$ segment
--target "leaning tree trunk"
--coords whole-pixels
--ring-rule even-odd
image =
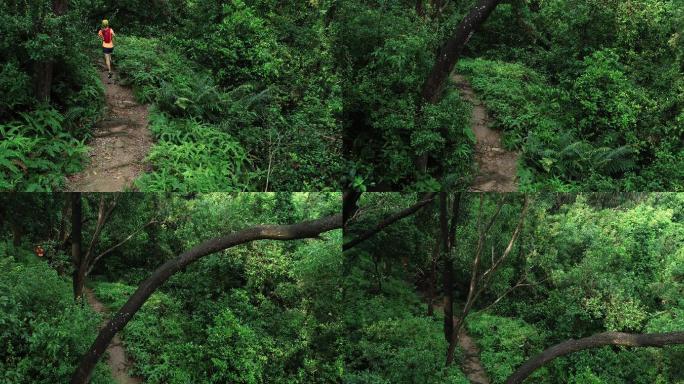
[[[123,329],[130,320],[157,288],[166,282],[170,277],[190,264],[207,255],[252,241],[264,239],[281,240],[289,240],[309,238],[317,238],[321,233],[342,227],[342,213],[320,219],[289,225],[259,226],[243,230],[205,241],[165,263],[154,271],[150,277],[143,281],[123,306],[100,331],[96,339],[88,351],[82,358],[78,367],[71,379],[71,384],[86,384],[90,377],[95,366],[116,333]]]
[[[553,360],[557,357],[587,349],[611,345],[617,346],[636,347],[661,347],[674,344],[684,344],[684,332],[659,333],[649,334],[633,334],[617,332],[605,332],[584,338],[575,340],[569,340],[553,346],[545,350],[539,354],[525,362],[522,366],[507,379],[506,384],[520,384],[537,369]]]
[[[425,103],[434,104],[438,103],[445,84],[449,76],[453,70],[465,46],[468,42],[477,28],[482,25],[497,6],[503,0],[479,0],[459,24],[456,29],[455,33],[448,39],[438,52],[435,63],[432,68],[431,72],[423,84],[421,92],[422,99]],[[427,172],[428,154],[423,154],[416,159],[416,166],[421,174]],[[419,110],[418,117],[422,114]]]

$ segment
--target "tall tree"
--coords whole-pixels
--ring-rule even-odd
[[[503,198],[500,200],[494,213],[484,226],[481,225],[482,207],[483,196],[481,194],[480,199],[480,211],[477,225],[479,234],[471,271],[471,277],[467,297],[462,309],[456,320],[452,322],[452,330],[446,357],[446,366],[452,364],[460,330],[464,325],[466,319],[475,303],[480,296],[489,285],[496,272],[503,264],[507,260],[522,229],[528,209],[529,201],[527,196],[525,196],[521,213],[517,224],[503,252],[495,258],[492,251],[491,265],[485,270],[481,272],[482,256],[485,245],[485,241],[493,225],[500,213],[504,202]]]
[[[442,46],[438,52],[435,63],[432,68],[430,73],[423,84],[421,92],[422,99],[425,103],[434,104],[438,103],[441,98],[442,91],[447,80],[454,68],[464,48],[474,33],[476,29],[482,25],[502,0],[479,0],[459,24],[454,33]],[[416,166],[421,174],[427,171],[428,154],[423,154],[416,159]],[[420,110],[417,116],[420,117]]]
[[[83,221],[82,216],[82,196],[80,192],[70,194],[72,219],[71,222],[71,245],[72,249],[71,254],[74,267],[73,278],[73,284],[74,298],[78,299],[82,296],[86,269],[83,265],[82,244],[82,225]]]
[[[51,57],[34,63],[34,92],[37,99],[41,101],[49,101],[51,92],[53,77],[54,63]],[[54,0],[52,4],[52,10],[55,16],[62,16],[67,13],[68,5],[68,0]],[[48,34],[52,32],[49,30]]]

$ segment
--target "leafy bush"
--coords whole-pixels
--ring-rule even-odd
[[[466,325],[469,333],[477,338],[477,343],[481,349],[480,357],[483,364],[491,378],[493,383],[502,383],[525,361],[539,351],[539,346],[545,338],[544,332],[540,332],[537,328],[520,320],[492,315],[485,313],[478,313],[469,316]],[[544,377],[547,373],[543,368],[531,375],[531,379]]]
[[[100,319],[90,308],[74,302],[70,282],[60,278],[43,260],[38,260],[30,251],[18,250],[25,262],[19,263],[7,255],[8,251],[3,244],[0,248],[0,326],[0,343],[3,347],[0,351],[0,381],[13,384],[28,383],[47,383],[68,382],[81,356],[95,339]],[[99,363],[92,379],[92,383],[107,384],[114,383],[104,363]]]
[[[146,174],[136,181],[138,187],[146,191],[181,191],[186,192],[195,191],[232,191],[246,189],[249,184],[248,162],[247,155],[238,142],[234,141],[230,135],[210,125],[193,120],[170,120],[165,114],[153,112],[150,119],[150,128],[159,141],[153,148],[148,157],[155,168],[155,172]]]
[[[64,128],[65,118],[53,108],[46,110],[37,110],[30,113],[21,113],[23,120],[0,124],[0,190],[21,190],[30,192],[55,190],[63,186],[65,179],[64,175],[74,173],[80,170],[82,157],[87,151],[83,141],[75,138]]]

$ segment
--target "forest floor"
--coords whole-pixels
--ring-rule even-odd
[[[490,380],[488,375],[480,360],[480,351],[475,342],[468,334],[463,326],[459,331],[458,343],[460,348],[463,350],[464,358],[461,365],[462,370],[470,382],[472,384],[490,384]],[[441,299],[437,299],[433,301],[433,309],[434,309],[444,312],[444,301]],[[459,321],[454,315],[454,325]]]
[[[115,81],[108,83],[106,71],[102,71],[100,75],[105,87],[105,95],[107,107],[107,117],[96,126],[93,139],[89,143],[90,150],[89,154],[90,162],[84,171],[68,177],[68,190],[84,192],[115,192],[133,188],[133,182],[139,175],[145,171],[145,159],[152,145],[152,136],[148,128],[148,106],[138,104],[135,100],[132,89],[118,85]]]
[[[125,351],[121,340],[118,335],[115,335],[112,341],[109,345],[107,349],[108,356],[107,363],[111,370],[113,379],[119,384],[137,384],[142,383],[142,379],[130,376],[128,373],[129,368],[134,364],[129,360]],[[92,290],[88,288],[85,288],[85,295],[90,306],[97,312],[103,314],[107,314],[107,309],[95,296]],[[106,321],[103,325],[106,325]]]
[[[502,133],[489,127],[490,120],[485,107],[475,94],[472,88],[463,75],[454,74],[452,78],[462,97],[474,106],[471,117],[471,126],[477,140],[476,147],[476,160],[479,170],[471,186],[471,191],[478,192],[517,192],[517,184],[516,179],[518,154],[504,149],[502,143]]]

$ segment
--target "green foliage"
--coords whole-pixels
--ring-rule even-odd
[[[164,114],[153,112],[150,118],[150,128],[158,141],[148,157],[155,168],[155,172],[143,175],[136,183],[141,190],[150,191],[174,191],[187,192],[232,191],[245,189],[249,182],[247,168],[249,161],[243,148],[228,134],[212,126],[193,120],[170,120]]]
[[[3,26],[3,38],[0,44],[0,127],[0,190],[47,191],[63,188],[65,176],[79,170],[85,150],[83,142],[88,138],[88,132],[101,113],[103,106],[103,89],[95,69],[87,64],[91,59],[84,48],[90,41],[81,33],[84,27],[82,8],[78,7],[71,8],[66,14],[58,17],[51,12],[52,1],[43,0],[31,2],[9,2],[0,12],[0,22]],[[45,71],[39,64],[49,62],[53,68],[52,85],[49,100],[38,100],[35,93],[37,73]]]
[[[64,183],[64,175],[77,172],[81,167],[81,159],[86,150],[83,141],[77,139],[65,129],[65,118],[58,112],[53,109],[35,111],[21,114],[21,120],[0,125],[0,190],[18,190],[31,192],[48,191],[61,188]]]
[[[336,57],[346,85],[343,96],[345,144],[357,165],[356,173],[369,180],[371,186],[391,187],[397,189],[434,189],[436,183],[429,178],[418,181],[421,175],[416,174],[415,157],[425,154],[436,161],[430,163],[430,174],[438,168],[448,170],[447,175],[457,175],[461,185],[465,185],[471,169],[472,136],[467,127],[470,119],[470,110],[451,89],[446,91],[444,100],[434,105],[425,106],[421,116],[416,115],[422,103],[418,93],[435,57],[430,49],[436,46],[436,36],[428,23],[411,15],[404,5],[381,2],[359,2],[351,1],[342,3],[337,13],[335,28],[337,45]]]
[[[73,301],[70,282],[60,277],[42,260],[38,260],[30,251],[9,248],[3,242],[0,246],[0,341],[3,347],[0,353],[0,381],[7,383],[46,383],[67,382],[76,367],[78,360],[95,337],[100,319],[92,310]],[[93,383],[103,384],[114,382],[103,364],[99,364],[92,379]],[[16,262],[10,254],[15,253],[23,262]]]
[[[238,85],[250,81],[258,80],[271,81],[279,74],[283,61],[282,57],[285,51],[277,42],[275,32],[257,13],[256,9],[246,4],[245,0],[237,0],[228,4],[218,5],[207,2],[200,2],[190,9],[192,13],[203,18],[209,15],[216,21],[202,28],[191,27],[187,29],[179,44],[188,52],[189,58],[212,71],[215,75],[218,84],[225,87]]]
[[[485,313],[478,313],[469,316],[466,325],[471,335],[477,338],[477,343],[481,350],[480,358],[493,383],[502,383],[525,361],[541,351],[539,347],[547,336],[535,327],[520,320],[496,316]],[[549,374],[543,369],[539,369],[529,380],[541,378]]]
[[[274,83],[243,79],[236,83],[235,73],[227,74],[224,60],[214,66],[192,55],[197,62],[189,59],[180,53],[199,47],[194,40],[180,41],[170,38],[163,40],[150,38],[126,37],[120,39],[118,66],[124,83],[133,85],[141,101],[151,102],[170,119],[165,119],[165,124],[179,129],[160,127],[154,118],[152,128],[160,140],[151,155],[157,169],[155,173],[145,176],[139,183],[144,189],[161,190],[177,190],[228,191],[248,185],[251,190],[276,189],[285,190],[329,189],[336,184],[340,165],[339,154],[339,130],[335,115],[339,110],[335,95],[338,91],[330,74],[322,73],[320,77],[303,80],[299,72],[283,74],[282,85]],[[171,175],[177,171],[162,164],[178,163],[180,168],[195,169],[199,163],[207,175],[202,175],[200,181],[185,180]],[[203,142],[187,141],[184,135],[189,131],[203,138]],[[201,151],[198,146],[205,146],[211,152],[200,158],[187,151]],[[211,44],[211,58],[226,53],[222,48]],[[298,63],[296,69],[303,72],[306,65],[319,65],[313,57],[310,62]],[[250,70],[241,58],[234,70]],[[226,12],[250,12],[243,4],[238,10],[228,7]],[[170,145],[166,134],[173,136],[180,131],[181,136]],[[247,162],[247,157],[253,168],[249,169],[241,165]],[[222,34],[212,33],[214,39]],[[240,40],[230,40],[240,44]]]
[[[680,0],[583,0],[517,1],[499,3],[482,27],[476,28],[457,63],[456,71],[467,74],[479,98],[483,100],[493,119],[492,126],[504,131],[504,145],[522,153],[518,177],[520,190],[603,191],[681,190],[683,154],[682,103],[682,8]],[[423,85],[435,61],[435,55],[473,6],[473,2],[401,2],[342,0],[335,18],[339,46],[336,55],[348,89],[344,91],[345,112],[343,120],[350,167],[378,189],[439,189],[438,183],[451,187],[450,179],[466,174],[474,159],[461,155],[450,159],[437,149],[451,138],[423,125],[419,120],[427,103],[423,99]],[[416,158],[429,151],[428,173],[415,172]],[[464,153],[469,143],[456,138],[454,148],[447,146],[446,154]],[[469,177],[464,177],[456,188],[467,186]],[[450,102],[454,108],[461,109],[457,102]],[[422,3],[423,14],[416,14]],[[438,97],[443,101],[450,93]]]

